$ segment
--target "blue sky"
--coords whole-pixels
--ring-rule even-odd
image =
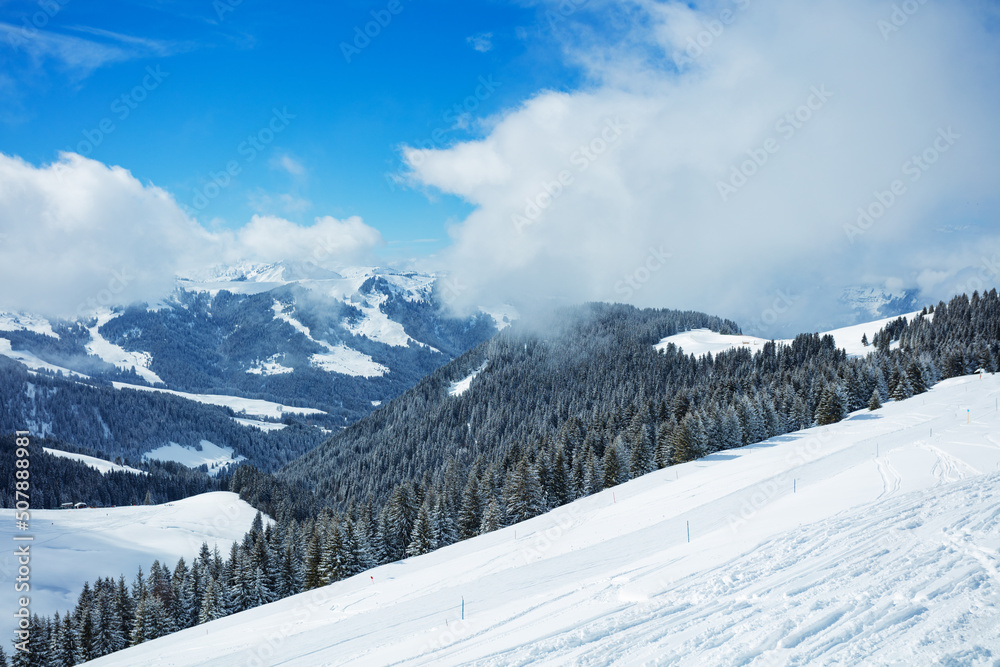
[[[867,316],[846,294],[915,295],[922,304],[1000,285],[1000,79],[1000,9],[993,1],[785,0],[532,0],[457,2],[406,0],[297,5],[241,0],[84,3],[79,0],[0,0],[0,285],[0,308],[65,310],[131,275],[117,300],[153,300],[172,289],[175,276],[212,262],[302,260],[336,268],[364,262],[410,266],[448,276],[447,301],[458,310],[505,303],[607,301],[698,310],[736,319],[756,334],[780,336],[841,326]],[[25,257],[47,269],[29,278],[16,269]]]
[[[360,216],[384,234],[388,253],[440,249],[446,240],[445,225],[466,215],[470,207],[454,196],[428,196],[424,190],[393,182],[389,175],[405,173],[398,149],[401,144],[439,148],[482,133],[473,120],[503,111],[543,88],[571,89],[578,75],[564,64],[542,9],[497,2],[436,2],[432,0],[287,4],[229,0],[190,2],[31,2],[18,0],[0,4],[0,21],[31,31],[23,43],[9,33],[0,43],[4,103],[0,125],[0,152],[19,156],[36,165],[53,161],[60,150],[73,150],[106,164],[126,167],[138,179],[167,189],[207,227],[243,225],[256,212],[307,223],[317,215]],[[274,108],[295,116],[261,151],[238,151],[243,140],[268,126]],[[216,197],[200,199],[197,195],[233,159],[241,171]],[[374,30],[376,18],[385,23],[367,45],[355,35],[355,28]],[[342,42],[353,47],[345,57]],[[41,35],[52,45],[39,46]]]

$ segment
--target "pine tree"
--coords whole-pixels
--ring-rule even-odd
[[[74,646],[71,639],[72,631],[69,613],[62,621],[57,611],[53,620],[50,636],[50,660],[53,667],[70,667],[76,664],[74,656]]]
[[[881,400],[878,389],[877,388],[873,390],[872,395],[868,403],[868,407],[869,411],[874,411],[880,409],[882,405]]]
[[[199,624],[208,622],[222,617],[224,614],[220,613],[217,597],[218,587],[215,578],[208,580],[206,591],[199,613],[198,620]]]
[[[504,522],[501,505],[495,496],[491,496],[487,503],[480,526],[480,534],[485,534],[497,530],[503,526]]]
[[[419,511],[411,533],[411,539],[406,552],[408,556],[417,556],[428,553],[434,549],[434,542],[429,514],[426,505],[422,505]]]
[[[891,396],[894,400],[899,401],[907,399],[914,395],[913,389],[910,384],[906,374],[901,374],[898,381],[893,390]]]
[[[605,453],[603,459],[603,488],[610,488],[622,483],[628,479],[628,474],[626,466],[622,463],[622,458],[619,447],[620,439],[616,439],[611,445],[605,448]]]
[[[474,468],[470,473],[465,487],[463,491],[458,522],[459,535],[463,540],[478,534],[481,516],[483,511],[479,488],[479,481]]]
[[[94,615],[94,601],[89,582],[85,582],[84,586],[79,598],[77,606],[72,616],[75,652],[74,659],[77,663],[89,661],[94,657],[94,625],[93,621]]]
[[[507,516],[515,523],[522,521],[537,515],[544,511],[544,505],[541,486],[535,466],[531,464],[525,454],[520,460],[516,468],[509,473],[504,488],[504,499]]]

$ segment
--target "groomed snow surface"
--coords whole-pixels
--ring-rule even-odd
[[[35,510],[31,511],[31,588],[31,611],[45,616],[75,608],[84,581],[110,576],[117,580],[123,574],[130,586],[139,567],[147,574],[153,561],[158,559],[173,569],[180,557],[184,557],[189,567],[204,541],[212,548],[216,543],[223,554],[227,553],[232,542],[240,540],[252,524],[256,510],[232,492],[213,492],[162,505],[62,510]],[[12,582],[18,566],[12,548],[0,551],[0,572],[5,583]],[[13,585],[4,585],[0,594],[3,612],[16,609]],[[13,616],[4,612],[0,629],[9,638],[14,627]],[[0,509],[0,519],[4,526],[14,526],[14,509]]]
[[[828,664],[903,665],[995,665],[1000,656],[1000,476],[1000,377],[972,377],[944,381],[930,392],[872,413],[859,412],[839,424],[811,429],[653,473],[520,524],[421,556],[381,567],[333,585],[162,638],[98,660],[95,665],[213,665],[576,664],[779,665]]]

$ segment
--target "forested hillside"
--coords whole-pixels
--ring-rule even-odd
[[[371,567],[429,551],[507,526],[658,469],[802,428],[838,422],[852,411],[918,395],[942,378],[998,369],[1000,359],[1000,300],[995,290],[985,295],[962,296],[924,311],[909,323],[902,317],[875,335],[868,357],[848,357],[830,335],[802,334],[789,344],[768,343],[755,354],[743,348],[696,358],[669,346],[657,353],[654,343],[685,328],[710,327],[723,332],[736,332],[735,324],[703,315],[597,304],[559,315],[561,324],[544,332],[514,327],[433,374],[408,393],[282,470],[278,479],[245,465],[234,472],[229,488],[278,520],[273,527],[259,524],[225,557],[204,548],[192,566],[154,563],[149,574],[139,573],[132,587],[106,580],[85,589],[75,610],[62,618],[34,618],[33,626],[67,665],[352,576]],[[465,393],[456,393],[454,383],[480,370]]]
[[[196,447],[202,439],[232,449],[264,469],[274,470],[317,445],[322,439],[321,430],[293,421],[299,417],[288,417],[289,427],[267,432],[241,425],[234,420],[235,413],[223,407],[202,404],[165,393],[115,389],[107,382],[71,380],[42,373],[31,373],[23,365],[0,356],[0,433],[12,433],[17,430],[30,429],[33,434],[50,436],[79,447],[105,452],[109,456],[140,460],[144,453],[170,442]]]

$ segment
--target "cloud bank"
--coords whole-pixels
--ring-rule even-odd
[[[687,4],[636,0],[630,3],[588,3],[558,24],[569,58],[579,63],[591,83],[574,93],[544,91],[497,119],[485,138],[439,150],[405,150],[414,181],[466,199],[478,208],[451,231],[453,246],[438,259],[451,276],[449,295],[458,306],[524,300],[612,300],[650,306],[692,308],[735,317],[760,332],[778,334],[842,323],[848,309],[837,301],[844,287],[859,284],[921,288],[925,299],[945,298],[977,276],[994,285],[998,277],[976,268],[1000,250],[997,217],[1000,135],[996,117],[1000,52],[995,9],[974,3],[918,2],[740,0]],[[603,17],[618,27],[611,39],[598,38],[585,24]]]
[[[380,233],[355,216],[343,221],[328,217],[318,218],[307,228],[281,218],[257,215],[241,229],[208,232],[184,213],[172,196],[157,186],[139,182],[126,170],[70,153],[63,153],[57,162],[37,167],[20,159],[0,154],[0,294],[0,309],[37,312],[54,317],[73,317],[99,306],[112,306],[144,301],[151,302],[169,295],[175,287],[175,277],[213,264],[246,259],[259,261],[300,260],[331,268],[367,259],[371,251],[383,243]]]

